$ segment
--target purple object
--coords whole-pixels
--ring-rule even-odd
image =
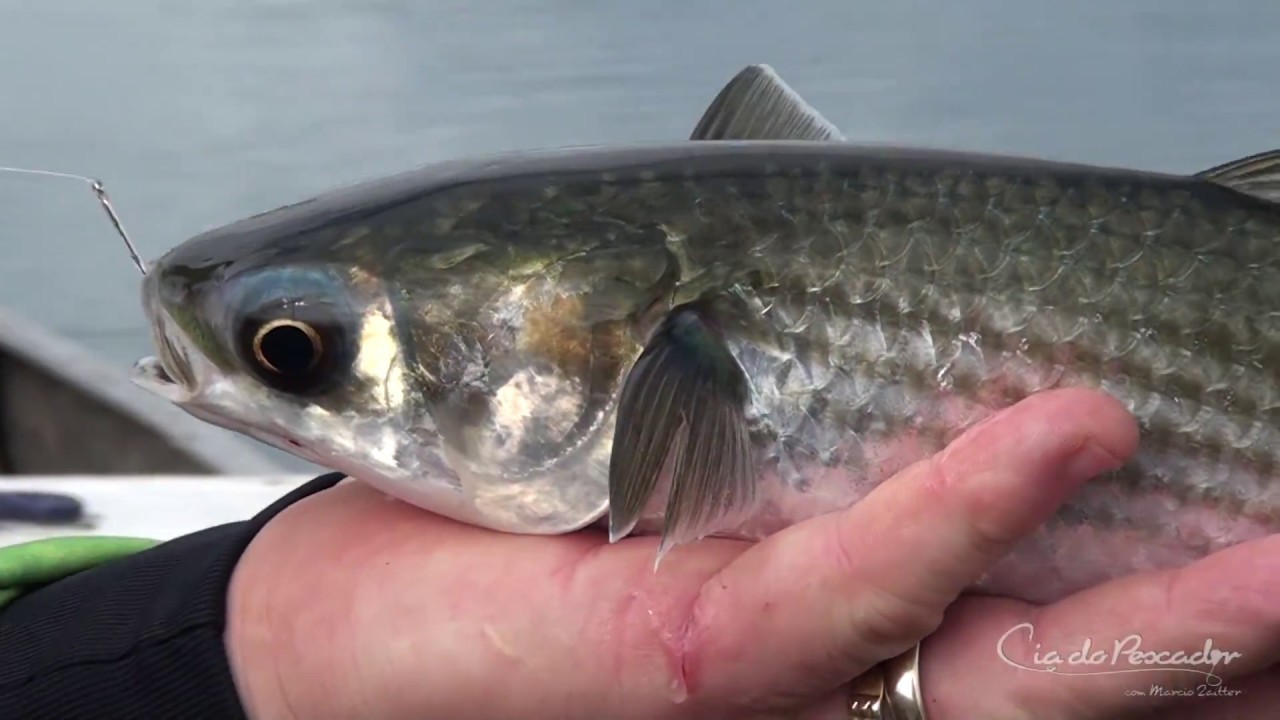
[[[72,523],[81,520],[84,514],[83,505],[77,498],[63,494],[27,491],[0,491],[0,521],[13,521],[46,524]]]

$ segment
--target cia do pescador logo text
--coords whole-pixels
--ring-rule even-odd
[[[1242,657],[1241,653],[1217,648],[1211,638],[1207,638],[1201,648],[1193,651],[1177,650],[1169,651],[1144,648],[1142,636],[1131,634],[1108,643],[1095,644],[1091,637],[1085,637],[1080,646],[1074,648],[1048,649],[1035,640],[1035,630],[1031,622],[1014,625],[1000,637],[997,648],[1002,661],[1020,669],[1062,675],[1093,675],[1177,671],[1202,675],[1208,687],[1222,686],[1223,680],[1215,671]],[[1010,640],[1024,637],[1032,649],[1029,662],[1013,659],[1007,649]]]

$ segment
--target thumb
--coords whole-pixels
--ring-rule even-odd
[[[693,606],[683,637],[682,669],[691,696],[759,709],[832,693],[876,663],[906,650],[940,625],[946,607],[1019,540],[1046,520],[1073,491],[1096,474],[1120,466],[1138,443],[1135,419],[1114,398],[1090,391],[1064,390],[1035,395],[969,430],[939,454],[900,472],[851,509],[815,518],[792,527],[751,548],[705,583]]]

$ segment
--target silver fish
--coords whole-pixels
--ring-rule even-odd
[[[356,185],[202,233],[159,258],[143,284],[143,299],[159,354],[138,362],[135,379],[196,416],[361,479],[405,501],[467,523],[514,533],[565,533],[606,522],[612,538],[660,532],[663,551],[710,535],[761,538],[808,517],[850,506],[901,468],[938,450],[992,412],[1039,391],[1066,386],[1100,388],[1119,398],[1141,420],[1141,451],[1125,468],[1089,484],[974,588],[1042,602],[1137,569],[1174,566],[1280,528],[1280,152],[1264,153],[1187,176],[969,153],[854,145],[767,66],[751,66],[721,90],[688,141],[631,147],[571,148],[447,162]]]

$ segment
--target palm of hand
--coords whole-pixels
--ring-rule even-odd
[[[228,641],[234,674],[254,718],[671,718],[770,717],[845,718],[845,685],[851,678],[927,637],[921,668],[930,719],[1131,717],[1171,701],[1187,717],[1272,717],[1280,697],[1265,673],[1231,684],[1238,695],[1212,698],[1151,697],[1149,687],[1188,688],[1204,682],[1204,676],[1176,670],[1069,677],[1018,669],[1001,658],[997,641],[1017,624],[1030,621],[1043,648],[1077,649],[1086,635],[1098,646],[1137,632],[1149,649],[1195,651],[1211,636],[1216,646],[1244,654],[1217,673],[1228,680],[1265,669],[1280,652],[1280,546],[1267,539],[1218,554],[1182,571],[1133,575],[1041,608],[998,598],[958,597],[1009,546],[1044,520],[1074,487],[1127,458],[1137,441],[1132,418],[1109,398],[1080,390],[1038,395],[974,429],[941,455],[900,474],[855,508],[807,521],[756,545],[724,540],[707,540],[672,551],[654,573],[655,538],[633,538],[611,546],[598,532],[556,537],[512,536],[465,526],[389,499],[360,483],[346,483],[291,506],[267,526],[246,552],[232,584]],[[1018,633],[1005,644],[1006,656],[1030,661],[1033,644]]]

